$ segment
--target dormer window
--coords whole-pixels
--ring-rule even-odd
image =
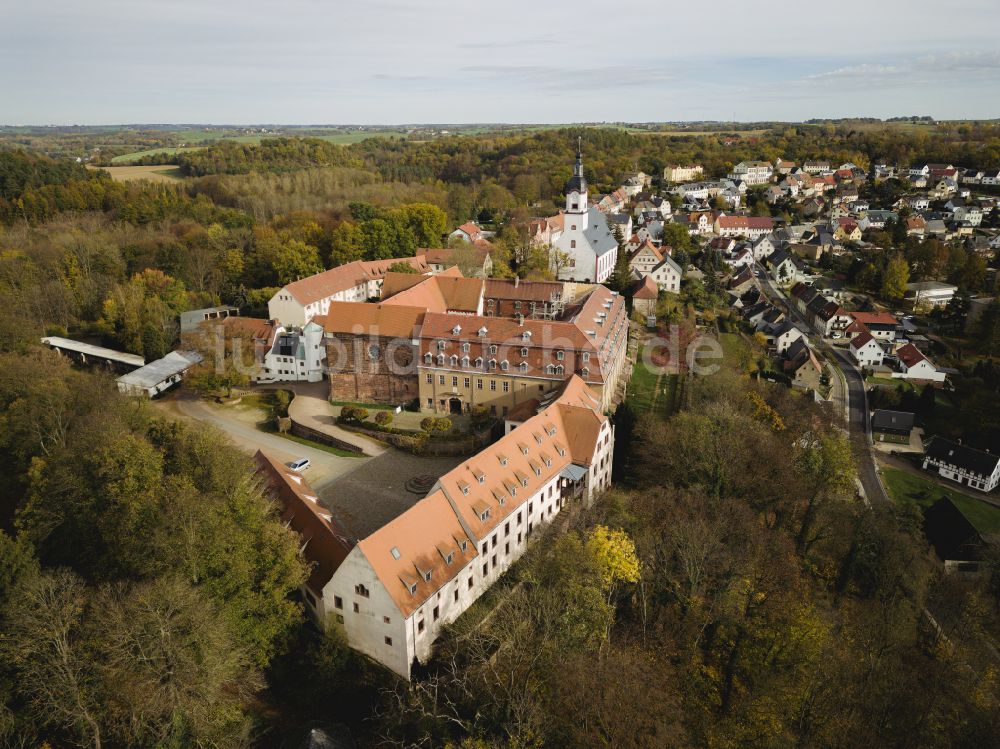
[[[526,342],[530,342],[531,338],[531,331],[524,331],[522,335],[522,340]],[[534,308],[534,303],[532,303],[532,308]]]
[[[443,354],[439,354],[437,358],[437,364],[440,365],[444,365],[445,361],[445,355]]]
[[[484,511],[480,513],[480,517],[483,522],[487,521],[490,517],[491,513],[491,509],[485,509]]]
[[[468,356],[464,356],[461,361],[462,368],[466,368],[470,366],[469,365],[470,361]]]
[[[519,369],[521,373],[526,373],[528,370],[528,365],[525,361],[519,364]]]
[[[400,550],[395,546],[391,548],[390,552],[392,556],[395,560],[399,560],[401,557]]]
[[[497,352],[497,346],[495,345],[490,345],[488,350],[490,355],[495,355]]]
[[[487,329],[484,325],[484,327],[482,327],[477,331],[477,335],[480,337],[485,337],[487,334]]]
[[[467,549],[467,540],[463,539],[460,543],[460,547],[462,552],[465,552]]]
[[[450,363],[452,367],[456,367],[458,363],[458,359],[457,355],[452,355],[450,358]]]
[[[424,357],[425,361],[425,363],[429,364],[432,363],[433,359],[433,355],[429,352],[427,352]]]
[[[432,574],[431,571],[427,571],[429,572],[424,573],[423,577],[426,582],[430,582]]]
[[[520,353],[521,357],[527,357],[528,355],[528,350],[525,346],[520,349]]]
[[[502,371],[507,371],[509,367],[509,363],[506,359],[500,362],[500,367]]]
[[[491,371],[496,369],[497,367],[497,363],[495,359],[491,359],[489,362],[488,367]]]
[[[564,367],[561,365],[559,365],[555,367],[555,374],[558,375],[563,375],[564,373]]]
[[[452,329],[452,334],[456,336],[460,334],[461,330],[461,326],[459,325],[455,325]]]
[[[446,347],[446,341],[442,340],[438,340],[437,343],[437,348],[440,350],[444,350]]]
[[[461,348],[462,352],[467,353],[470,351],[470,345],[468,342],[464,342],[461,344]]]
[[[586,379],[589,375],[589,368],[585,367],[584,366],[581,370],[581,376]]]
[[[453,552],[449,552],[445,558],[446,563],[447,565],[451,565],[453,560]]]
[[[409,592],[410,590],[411,595],[415,595],[417,590],[417,585],[416,583],[412,583],[409,587]]]
[[[477,357],[475,361],[475,364],[476,368],[481,369],[483,365],[483,358],[481,357]]]
[[[498,458],[499,462],[501,466],[506,466],[508,462],[508,461],[507,457],[503,455],[499,455]]]
[[[564,351],[560,350],[559,350],[555,352],[555,356],[556,360],[561,361],[563,360],[565,355]]]
[[[582,361],[585,363],[589,362],[590,357],[590,353],[588,352],[583,352],[582,355]]]

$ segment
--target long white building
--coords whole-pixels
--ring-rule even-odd
[[[571,501],[590,503],[594,495],[610,485],[615,429],[582,379],[572,375],[558,395],[523,421],[511,423],[505,436],[441,477],[425,498],[368,537],[354,542],[321,505],[300,476],[259,453],[257,460],[283,506],[283,516],[291,527],[308,536],[303,553],[313,564],[313,573],[302,590],[310,612],[325,626],[339,627],[350,645],[408,679],[415,661],[426,662],[443,627],[457,618],[523,554],[531,540]]]

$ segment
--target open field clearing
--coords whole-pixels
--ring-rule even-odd
[[[180,168],[172,165],[157,165],[143,166],[122,166],[100,167],[111,174],[113,179],[117,181],[123,181],[146,180],[163,183],[173,183],[183,178]]]

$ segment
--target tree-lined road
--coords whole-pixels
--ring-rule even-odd
[[[773,301],[777,301],[805,330],[814,333],[810,338],[818,349],[827,353],[827,358],[835,363],[846,384],[848,401],[847,418],[860,480],[866,496],[869,502],[885,502],[889,501],[878,475],[871,442],[867,394],[863,376],[844,350],[830,345],[823,337],[821,332],[815,330],[789,299],[776,287],[761,266],[755,266],[763,272],[759,277],[761,291]]]

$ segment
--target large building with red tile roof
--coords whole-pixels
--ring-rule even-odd
[[[590,503],[596,493],[610,486],[615,430],[585,382],[573,376],[543,408],[538,404],[497,441],[441,477],[426,496],[379,530],[351,545],[346,556],[328,534],[324,537],[332,549],[322,557],[340,560],[328,578],[329,565],[319,560],[306,588],[312,597],[309,606],[322,624],[339,628],[350,645],[407,679],[415,661],[427,662],[439,633],[469,607],[526,551],[531,537],[547,526],[570,501]],[[303,553],[310,559],[313,534]],[[312,587],[325,579],[321,590]]]
[[[379,296],[382,281],[391,266],[397,263],[407,263],[421,274],[430,270],[421,258],[408,257],[373,261],[355,261],[287,284],[272,297],[268,304],[269,317],[286,326],[301,327],[316,315],[326,315],[330,302],[337,301],[363,302]]]

